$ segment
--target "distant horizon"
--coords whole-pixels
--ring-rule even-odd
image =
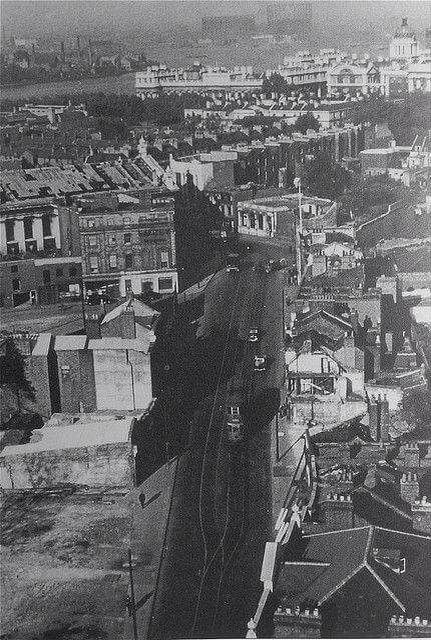
[[[2,26],[5,37],[53,39],[61,37],[73,38],[77,35],[98,37],[115,35],[120,38],[139,33],[148,34],[152,31],[165,34],[182,28],[199,29],[203,16],[228,15],[253,15],[258,25],[265,22],[267,5],[277,0],[258,1],[244,0],[171,0],[167,1],[149,0],[2,0],[1,7]],[[431,21],[425,22],[424,17],[431,14],[431,0],[405,0],[400,2],[393,0],[312,0],[314,26],[316,31],[327,30],[336,34],[337,27],[350,28],[353,38],[358,31],[383,32],[390,31],[403,17],[407,17],[413,28],[422,31],[430,25]]]

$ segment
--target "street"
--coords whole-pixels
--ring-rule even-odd
[[[261,587],[259,579],[261,558],[271,525],[271,423],[280,403],[280,389],[283,379],[283,360],[282,293],[285,275],[280,270],[267,274],[251,267],[271,255],[271,246],[254,245],[243,262],[240,272],[220,271],[211,283],[212,289],[205,295],[205,314],[201,324],[202,356],[202,372],[209,371],[208,394],[200,404],[191,426],[190,448],[180,465],[181,473],[172,507],[172,524],[160,581],[162,587],[154,609],[151,638],[183,637],[228,637],[244,635],[247,621],[251,616]],[[229,384],[233,376],[242,378],[246,396],[244,441],[233,446],[226,438],[226,405],[229,395]],[[254,371],[254,354],[267,356],[267,371]],[[259,340],[255,343],[247,342],[249,327],[259,328]]]

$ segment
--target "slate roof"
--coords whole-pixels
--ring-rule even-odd
[[[127,300],[123,303],[117,306],[105,315],[103,319],[101,324],[105,324],[120,316],[126,309],[131,307],[135,313],[135,317],[150,317],[159,316],[161,313],[151,308],[151,307],[136,299]]]
[[[352,325],[348,322],[323,310],[318,310],[320,311],[310,313],[298,319],[295,324],[295,332],[297,337],[306,332],[313,331],[336,341],[342,338],[346,332],[352,330]]]
[[[373,577],[381,588],[394,602],[394,610],[426,617],[431,613],[431,537],[372,526],[307,535],[302,537],[303,548],[302,552],[298,551],[298,561],[282,563],[276,586],[276,593],[280,599],[288,599],[294,605],[301,605],[304,601],[313,602],[319,605],[327,601],[356,574],[363,570]],[[405,573],[397,573],[375,559],[375,549],[386,549],[399,551],[401,557],[406,559]]]

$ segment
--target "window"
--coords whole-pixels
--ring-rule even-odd
[[[69,377],[70,375],[70,366],[66,365],[62,365],[61,368],[61,373],[62,377]]]
[[[300,393],[311,393],[312,391],[312,383],[311,379],[300,379]]]
[[[14,221],[12,220],[7,220],[5,224],[6,232],[6,242],[10,242],[15,240],[14,227]]]
[[[111,254],[109,257],[109,265],[110,269],[115,269],[117,266],[117,257],[115,254]]]
[[[24,235],[25,239],[28,239],[33,238],[33,220],[30,216],[29,218],[24,218]]]
[[[20,280],[18,278],[12,280],[12,287],[13,291],[17,291],[20,290],[21,286]]]
[[[172,278],[159,278],[158,281],[158,286],[160,291],[172,290]]]
[[[133,264],[133,258],[132,254],[126,254],[125,257],[125,269],[129,269],[132,268]]]
[[[109,241],[111,245],[115,245],[116,243],[116,236],[113,235],[112,237],[111,235]]]
[[[69,270],[69,276],[71,277],[75,277],[77,275],[77,271],[76,267],[70,267]]]
[[[130,225],[131,221],[130,217],[124,217],[123,221],[124,223],[124,225]]]
[[[96,247],[97,245],[97,236],[89,236],[89,246],[92,247]]]
[[[130,279],[126,279],[125,282],[125,288],[126,292],[128,291],[132,291],[132,284]]]
[[[88,227],[91,228],[95,226],[94,220],[92,219],[88,219],[87,224]]]
[[[169,266],[169,255],[167,251],[162,251],[161,254],[161,268],[168,268]]]
[[[25,248],[27,252],[35,252],[37,249],[37,244],[35,240],[26,240],[25,243]]]
[[[44,284],[50,284],[51,280],[51,275],[49,270],[48,269],[44,269],[46,270],[43,270],[43,280]]]
[[[330,363],[328,359],[326,358],[321,358],[321,371],[322,373],[326,373],[330,372]]]
[[[131,241],[131,234],[129,233],[125,233],[124,236],[124,242],[125,244],[129,244]]]
[[[14,273],[18,273],[18,265],[15,265],[11,266],[11,272]]]
[[[99,269],[98,261],[98,257],[96,256],[90,256],[90,272],[93,273],[97,273]]]
[[[63,277],[63,269],[64,268],[60,267],[56,269],[56,277]]]
[[[141,292],[144,294],[151,292],[153,289],[153,282],[150,280],[146,280],[141,282]]]
[[[42,217],[42,225],[43,235],[44,237],[53,235],[52,234],[51,227],[51,216],[48,214],[44,214]]]

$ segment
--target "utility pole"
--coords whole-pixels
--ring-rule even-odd
[[[135,598],[133,577],[133,573],[132,556],[131,549],[128,549],[128,563],[129,569],[130,591],[130,607],[133,623],[133,630],[134,640],[138,640],[138,635],[136,613],[136,607]]]
[[[296,253],[297,275],[297,282],[299,286],[301,284],[302,274],[301,249],[301,238],[303,230],[302,211],[302,193],[301,178],[297,177],[294,181],[294,185],[298,188],[298,201],[299,213],[298,220],[296,224]]]

